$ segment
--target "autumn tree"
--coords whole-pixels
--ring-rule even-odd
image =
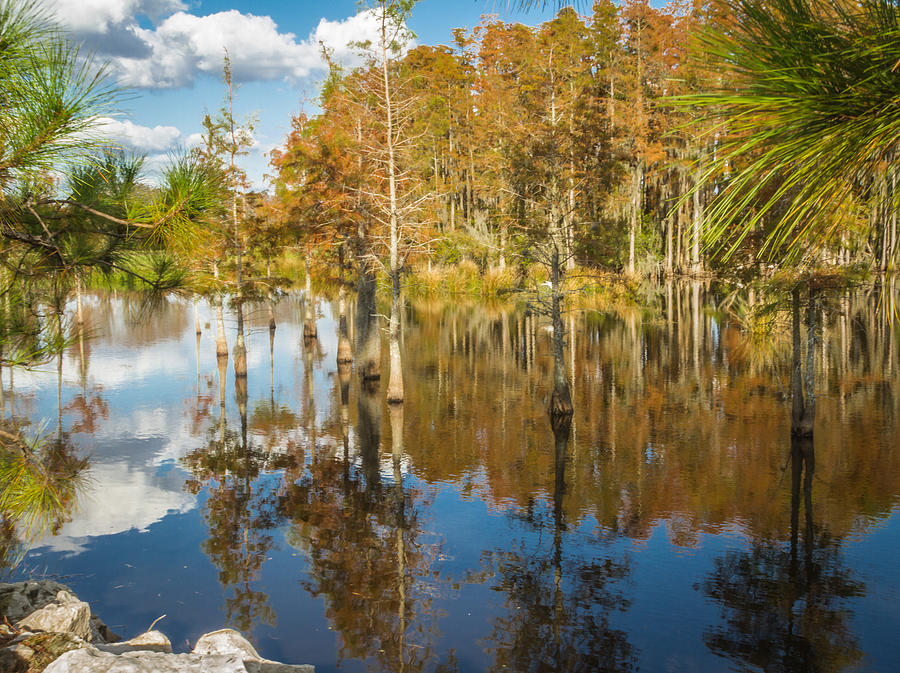
[[[374,6],[379,25],[378,41],[374,44],[365,45],[368,61],[364,75],[358,81],[357,101],[360,112],[368,115],[371,136],[364,140],[361,149],[374,170],[373,180],[362,187],[372,200],[373,217],[385,230],[384,244],[388,256],[387,269],[391,285],[391,306],[389,322],[389,378],[386,397],[390,403],[403,402],[403,376],[400,344],[401,274],[413,242],[417,211],[424,198],[418,185],[411,180],[407,163],[409,147],[412,140],[408,129],[418,98],[407,94],[406,83],[399,76],[397,65],[402,49],[411,36],[405,24],[416,0],[381,0]]]

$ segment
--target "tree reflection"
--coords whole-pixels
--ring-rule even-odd
[[[29,438],[23,434],[26,421],[13,417],[0,421],[0,570],[15,568],[33,543],[48,534],[56,534],[70,518],[80,495],[88,483],[90,462],[87,458],[79,457],[68,433],[60,431],[52,437],[38,434]]]
[[[495,578],[494,588],[506,595],[507,615],[497,618],[485,647],[495,657],[491,671],[526,671],[535,673],[605,671],[614,672],[635,670],[637,654],[624,631],[614,628],[610,622],[610,613],[626,610],[631,603],[622,593],[618,585],[627,578],[629,571],[627,563],[608,558],[602,560],[577,556],[576,545],[568,545],[577,533],[567,525],[564,506],[566,491],[566,457],[571,425],[570,418],[554,418],[554,473],[552,519],[534,510],[527,515],[528,523],[540,530],[552,528],[552,546],[549,550],[541,540],[536,549],[523,544],[513,551],[495,551],[487,555],[488,573]]]
[[[219,417],[211,419],[206,445],[187,454],[182,461],[192,475],[185,487],[196,494],[205,486],[209,487],[204,512],[210,534],[202,548],[218,570],[218,578],[226,594],[225,607],[227,623],[249,635],[260,624],[274,625],[277,617],[268,602],[268,595],[254,587],[262,566],[274,546],[273,530],[282,522],[277,489],[270,483],[276,480],[261,474],[265,470],[282,469],[294,464],[290,454],[272,452],[248,439],[247,376],[236,375],[235,398],[241,420],[238,431],[227,426],[225,396],[226,358],[219,357],[219,382],[220,392]]]
[[[842,563],[840,541],[831,537],[824,529],[817,531],[813,520],[812,489],[815,461],[813,442],[808,438],[793,437],[791,447],[791,511],[790,540],[788,545],[768,541],[754,542],[749,551],[731,551],[715,561],[715,569],[702,584],[703,591],[722,607],[724,625],[706,631],[704,641],[714,653],[734,661],[744,670],[762,670],[775,673],[794,673],[804,671],[834,672],[857,668],[863,654],[849,624],[851,613],[846,604],[847,599],[864,595],[865,587]],[[802,498],[804,517],[801,536],[800,512]]]
[[[403,409],[395,404],[391,409],[391,479],[381,479],[380,444],[381,405],[369,382],[362,380],[358,408],[357,448],[362,464],[355,464],[348,453],[319,456],[309,464],[307,473],[290,487],[285,497],[285,509],[293,523],[287,537],[291,544],[307,553],[310,564],[305,588],[313,595],[326,598],[326,613],[339,638],[338,659],[368,659],[372,670],[406,672],[449,669],[450,663],[438,664],[434,644],[438,637],[431,600],[436,591],[430,569],[438,547],[425,539],[418,514],[424,502],[425,494],[404,484]],[[338,390],[343,401],[346,390],[342,380]]]

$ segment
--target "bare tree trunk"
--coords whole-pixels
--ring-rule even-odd
[[[807,340],[806,369],[804,374],[802,349],[800,292],[796,287],[792,292],[792,409],[791,426],[792,434],[799,437],[813,437],[815,414],[815,395],[814,391],[815,373],[815,344],[817,336],[816,314],[818,305],[818,291],[810,288],[807,316]]]
[[[381,372],[380,355],[381,347],[376,302],[376,279],[367,262],[363,261],[358,275],[357,310],[357,359],[361,378],[366,381],[374,381],[380,379]]]
[[[698,276],[702,271],[702,267],[700,257],[701,228],[703,216],[703,206],[701,198],[700,189],[695,188],[693,192],[693,214],[691,238],[691,273]],[[695,186],[700,182],[702,175],[702,165],[699,159],[695,175]]]
[[[348,331],[346,309],[346,289],[342,283],[339,290],[338,306],[339,305],[339,328],[337,355],[337,362],[339,365],[352,363],[353,358]]]
[[[216,354],[218,358],[228,358],[228,351],[224,320],[223,298],[221,290],[217,288],[215,301],[216,307],[216,327],[217,331],[216,342]],[[218,284],[219,275],[218,264],[214,263],[213,268],[214,277]]]
[[[226,390],[227,360],[225,357],[217,357],[217,366],[219,390],[219,436],[220,446],[224,449],[225,436],[226,410]]]
[[[640,224],[642,185],[643,178],[642,173],[643,167],[640,161],[634,169],[632,176],[629,230],[629,255],[627,267],[628,274],[634,276],[636,269],[636,237]]]
[[[83,303],[83,292],[82,281],[79,276],[76,280],[76,319],[79,348],[79,366],[82,385],[86,384],[87,371],[85,353],[85,333]]]
[[[809,289],[807,321],[807,346],[805,380],[805,397],[803,435],[812,436],[814,426],[816,406],[815,391],[815,347],[818,336],[818,327],[817,320],[819,299],[817,290]]]
[[[553,249],[551,265],[551,290],[552,294],[551,307],[551,315],[553,331],[554,383],[549,412],[551,416],[572,416],[573,409],[566,369],[564,347],[564,329],[561,312],[562,294],[560,288],[560,260],[558,250]]]
[[[195,333],[198,335],[202,334],[201,325],[199,314],[198,301],[196,294],[193,298],[193,306],[195,322]]]
[[[665,250],[665,272],[667,277],[671,277],[673,272],[673,249],[674,221],[676,209],[670,209],[665,220],[666,233]],[[676,182],[676,189],[679,187]]]
[[[404,393],[401,352],[400,345],[400,314],[402,307],[399,284],[399,271],[392,273],[392,296],[389,329],[389,344],[390,370],[387,394],[387,401],[392,404],[403,402]]]
[[[242,383],[246,388],[247,366],[246,350],[244,338],[243,304],[239,302],[236,307],[237,329],[236,339],[233,356],[234,356],[233,363],[236,379],[236,386]]]
[[[804,417],[804,409],[805,405],[802,372],[802,350],[800,304],[800,289],[795,287],[792,291],[792,370],[791,383],[792,405],[791,427],[793,435],[800,435]]]
[[[389,211],[390,241],[389,245],[391,288],[391,304],[389,336],[390,369],[387,399],[388,403],[402,403],[404,396],[402,364],[400,344],[400,312],[401,308],[400,287],[400,233],[399,229],[396,175],[396,166],[392,91],[389,73],[389,64],[387,32],[388,13],[382,7],[381,18],[381,32],[382,68],[384,99],[386,115],[385,137],[387,152],[387,163],[389,194]]]
[[[274,412],[274,390],[275,386],[274,365],[274,345],[276,328],[274,316],[272,313],[272,308],[270,303],[269,343],[270,363],[270,395],[271,407]]]
[[[80,333],[82,332],[84,323],[82,289],[82,282],[80,278],[76,278],[76,320],[79,332]]]
[[[305,315],[303,333],[304,339],[312,339],[317,338],[317,327],[316,322],[314,300],[312,292],[309,258],[309,251],[307,250],[305,261],[305,294],[304,301]]]
[[[574,226],[575,198],[574,179],[570,176],[569,180],[570,184],[568,195],[565,221],[565,242],[566,268],[572,271],[575,267],[574,244]]]

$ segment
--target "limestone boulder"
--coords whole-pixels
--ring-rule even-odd
[[[195,654],[203,655],[211,654],[239,655],[244,659],[261,660],[260,656],[252,645],[245,637],[235,630],[225,628],[205,634],[198,639],[192,651]]]
[[[222,629],[202,635],[196,643],[192,653],[203,655],[235,655],[241,658],[248,673],[314,673],[314,667],[309,665],[289,665],[264,659],[260,656],[250,642],[238,632],[232,629]]]
[[[58,591],[52,602],[48,603],[19,620],[16,624],[19,629],[35,632],[71,633],[85,640],[91,639],[91,615],[90,606],[85,602],[81,601],[67,590],[63,589]]]
[[[120,639],[95,615],[87,608],[87,622],[85,622],[85,603],[76,598],[73,592],[66,586],[51,580],[21,582],[8,584],[0,582],[0,615],[23,631],[64,632],[72,633],[91,642],[115,642]],[[11,635],[0,632],[0,636]]]
[[[145,651],[149,651],[165,653],[172,653],[172,648],[171,643],[167,637],[158,630],[149,631],[129,640],[120,642],[113,644],[100,644],[96,645],[97,649],[104,652],[115,654],[120,654],[128,652]]]

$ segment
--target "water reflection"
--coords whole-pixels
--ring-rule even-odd
[[[360,380],[358,403],[357,462],[351,457],[343,424],[347,412],[348,383],[346,373],[338,380],[337,399],[341,407],[342,453],[315,450],[304,476],[288,486],[282,505],[291,525],[286,537],[290,544],[307,554],[310,566],[303,584],[312,595],[325,598],[328,619],[339,637],[338,660],[358,659],[369,661],[371,670],[410,671],[447,671],[451,663],[439,664],[435,644],[440,636],[432,598],[442,593],[431,570],[440,545],[426,536],[420,521],[420,512],[431,504],[429,493],[404,483],[407,466],[404,449],[403,407],[393,404],[389,414],[391,444],[389,462],[381,460],[381,404],[373,381]]]
[[[865,595],[866,587],[842,561],[841,540],[833,538],[824,526],[815,527],[812,493],[815,468],[815,454],[812,439],[794,437],[791,444],[791,508],[790,539],[788,545],[771,540],[754,540],[749,551],[731,551],[714,561],[715,569],[702,584],[703,592],[722,608],[722,624],[707,631],[703,640],[712,651],[737,663],[742,669],[792,673],[804,671],[840,671],[857,669],[864,655],[850,624],[852,613],[847,599]],[[800,522],[801,499],[804,521]]]
[[[182,462],[192,475],[186,486],[195,495],[205,488],[207,496],[203,511],[210,534],[203,544],[203,550],[217,569],[219,581],[225,594],[225,615],[228,624],[250,636],[261,625],[275,626],[277,618],[269,603],[269,596],[255,586],[263,566],[275,543],[273,532],[281,522],[278,493],[270,486],[271,480],[260,477],[267,471],[288,469],[295,464],[294,456],[278,452],[249,439],[247,371],[239,362],[239,349],[235,349],[236,372],[234,390],[240,420],[239,429],[229,429],[226,416],[226,392],[227,359],[221,355],[217,357],[219,382],[219,417],[209,419],[206,444],[186,455]],[[272,407],[263,407],[262,414],[254,414],[254,426],[274,430],[267,437],[276,438],[279,421],[294,422],[290,413],[277,414]]]
[[[533,507],[523,516],[528,525],[542,532],[548,529],[551,535],[538,537],[535,545],[521,544],[511,549],[498,549],[486,553],[479,580],[491,582],[492,588],[504,595],[507,614],[496,619],[484,646],[494,659],[490,670],[545,672],[560,671],[631,671],[637,669],[637,653],[630,643],[626,632],[611,625],[610,615],[629,608],[630,602],[624,591],[630,568],[628,559],[600,558],[583,555],[583,548],[570,542],[579,532],[567,522],[565,511],[567,457],[571,423],[565,416],[553,422],[554,462],[551,512],[544,513]]]
[[[314,651],[320,669],[419,671],[663,670],[680,665],[693,669],[849,670],[886,661],[865,639],[865,628],[877,618],[880,592],[847,552],[896,516],[900,465],[897,333],[880,308],[883,288],[832,297],[821,308],[822,337],[813,353],[818,376],[816,449],[796,443],[788,462],[784,447],[790,435],[790,322],[780,315],[763,325],[758,308],[776,300],[756,294],[720,295],[703,283],[647,288],[644,308],[599,306],[567,315],[565,352],[575,411],[570,423],[549,427],[546,410],[553,383],[552,337],[542,317],[505,305],[423,302],[408,306],[405,322],[406,403],[388,410],[375,366],[380,345],[374,289],[357,304],[342,292],[304,302],[244,303],[246,360],[216,358],[218,302],[199,304],[201,335],[190,303],[169,302],[160,309],[164,318],[144,317],[129,337],[129,298],[85,297],[85,323],[105,335],[70,350],[43,378],[16,371],[16,390],[4,387],[6,409],[22,414],[58,416],[61,431],[93,438],[103,479],[131,489],[138,480],[159,490],[153,517],[132,516],[150,550],[186,534],[184,568],[211,566],[212,602],[196,619],[211,630],[226,622],[253,635],[264,655],[300,662]],[[149,581],[128,596],[135,606],[167,591]],[[885,560],[880,581],[898,591],[900,576]],[[78,554],[104,547],[96,531],[80,540]],[[222,313],[221,333],[236,337],[234,307]],[[82,573],[74,554],[58,562],[65,572]],[[318,316],[315,339],[303,337],[305,322]],[[179,643],[193,634],[172,631]],[[875,549],[896,551],[895,541]],[[177,525],[193,515],[194,527]]]
[[[0,419],[0,573],[13,569],[21,563],[31,546],[44,537],[59,533],[65,523],[71,520],[71,516],[90,478],[90,463],[87,458],[81,457],[69,433],[60,430],[54,435],[28,433],[27,420],[14,417]]]

